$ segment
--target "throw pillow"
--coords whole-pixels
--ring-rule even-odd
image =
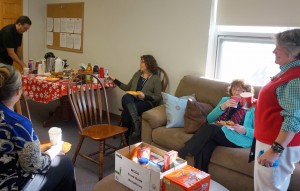
[[[183,127],[184,125],[184,115],[186,107],[187,102],[187,98],[179,98],[163,92],[161,92],[166,112],[167,117],[167,121],[166,128],[179,127]]]
[[[184,131],[187,133],[194,133],[200,128],[202,124],[207,122],[207,115],[211,112],[213,108],[212,106],[208,104],[195,101],[188,100],[184,116]]]

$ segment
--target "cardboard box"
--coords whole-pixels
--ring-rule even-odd
[[[210,181],[210,175],[191,166],[187,165],[163,177],[163,191],[209,191]]]
[[[141,142],[121,149],[115,152],[115,180],[116,180],[129,188],[133,190],[140,191],[157,191],[161,190],[161,182],[164,175],[171,173],[180,168],[184,167],[187,163],[185,160],[178,158],[178,165],[170,170],[163,172],[159,172],[146,168],[135,162],[130,159],[133,154],[136,150],[135,147],[141,147],[146,146],[150,147],[151,151],[163,157],[166,151],[160,149],[145,143]]]

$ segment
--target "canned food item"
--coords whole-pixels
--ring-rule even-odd
[[[31,59],[29,59],[28,64],[29,72],[31,73],[33,69],[33,60]]]

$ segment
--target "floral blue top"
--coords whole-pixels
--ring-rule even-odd
[[[28,180],[33,174],[40,173],[46,173],[50,167],[51,161],[50,156],[46,154],[42,154],[40,150],[40,143],[38,138],[35,132],[32,127],[31,121],[25,117],[11,110],[7,107],[0,101],[0,167],[0,190],[20,190],[20,186]]]

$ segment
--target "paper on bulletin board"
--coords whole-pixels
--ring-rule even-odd
[[[47,31],[49,31],[49,32],[53,30],[53,18],[52,17],[48,17],[47,20]]]
[[[53,43],[53,32],[47,32],[47,45],[51,45],[52,47]]]
[[[74,43],[74,49],[76,49],[80,50],[81,46],[81,35],[79,34],[71,34],[73,35]]]
[[[74,21],[74,33],[81,34],[82,28],[82,19],[80,18],[75,18]]]
[[[60,32],[61,30],[61,23],[60,18],[54,18],[54,27],[53,31],[56,32]]]
[[[69,48],[73,49],[74,44],[73,35],[69,33],[67,33],[66,36],[66,47]]]
[[[67,27],[67,32],[69,33],[73,33],[74,31],[74,19],[72,18],[68,18],[66,19]]]
[[[67,18],[61,18],[60,21],[61,32],[68,32],[67,29]]]

